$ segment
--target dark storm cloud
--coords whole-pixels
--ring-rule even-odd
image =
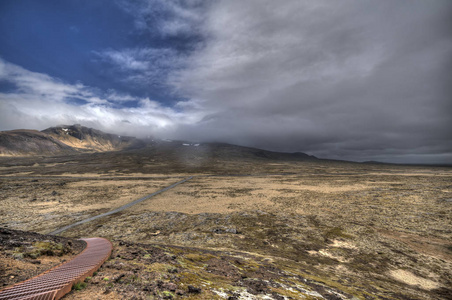
[[[191,59],[189,68],[175,74],[172,79],[177,88],[195,99],[200,99],[204,106],[216,112],[186,131],[186,136],[195,135],[200,139],[215,139],[285,151],[305,151],[325,157],[363,160],[377,157],[387,160],[403,161],[402,153],[410,154],[406,161],[414,162],[417,158],[434,162],[434,153],[442,161],[452,159],[450,92],[452,42],[450,29],[452,4],[447,1],[288,1],[282,5],[274,1],[245,2],[223,1],[211,10],[206,29],[213,38],[202,51],[197,52]]]

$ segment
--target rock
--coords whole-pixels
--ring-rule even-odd
[[[115,278],[114,279],[114,280],[116,283],[120,281],[124,276],[125,278],[125,274],[123,273],[119,275]]]
[[[162,289],[163,287],[164,282],[160,280],[157,280],[156,283],[157,288]]]
[[[0,233],[6,235],[12,235],[12,231],[8,230],[9,229],[0,228]]]
[[[236,228],[230,227],[232,228],[226,228],[222,227],[224,228],[216,228],[211,231],[214,233],[219,234],[230,233],[234,234],[238,234],[239,232]]]
[[[254,295],[267,293],[269,290],[267,285],[266,282],[265,282],[261,280],[248,280],[244,282],[247,286],[247,291],[252,294],[254,294]]]
[[[145,291],[149,291],[148,292],[154,291],[154,287],[152,286],[146,286],[141,290]]]
[[[177,285],[171,282],[166,282],[168,283],[164,283],[162,287],[163,287],[163,289],[173,292],[176,291],[177,287]]]
[[[175,293],[177,294],[175,295],[183,296],[185,293],[185,291],[179,289],[178,290],[177,289]]]
[[[201,293],[202,289],[201,291],[201,288],[198,288],[191,285],[188,285],[188,292],[190,293],[197,294]]]
[[[237,234],[238,233],[237,229],[233,228],[230,228],[226,229],[226,232],[229,233]]]
[[[275,292],[273,292],[272,295],[273,299],[278,300],[285,300],[285,297],[284,297],[280,295]]]

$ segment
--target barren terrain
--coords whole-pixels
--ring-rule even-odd
[[[100,299],[135,297],[213,299],[299,299],[303,298],[350,299],[448,299],[452,291],[452,168],[347,163],[327,161],[285,162],[245,160],[228,164],[217,164],[211,160],[185,165],[179,160],[166,167],[155,158],[154,163],[134,160],[133,156],[104,165],[106,158],[77,162],[46,158],[32,164],[26,159],[14,161],[4,159],[0,173],[0,227],[47,233],[70,223],[116,208],[192,175],[193,179],[119,213],[70,229],[61,235],[69,237],[101,236],[111,239],[116,246],[113,257],[85,289],[73,292],[67,299],[89,298],[94,295]]]

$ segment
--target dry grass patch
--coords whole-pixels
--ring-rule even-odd
[[[390,275],[397,280],[407,284],[410,285],[418,286],[423,289],[428,290],[436,289],[440,287],[438,283],[431,280],[420,277],[415,275],[409,271],[400,269],[396,270],[393,270],[389,272]]]

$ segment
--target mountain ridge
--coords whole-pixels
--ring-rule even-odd
[[[46,134],[36,130],[16,129],[17,130],[5,131],[0,131],[0,156],[22,156],[43,155],[43,156],[56,155],[73,154],[77,152],[73,148]]]
[[[241,158],[272,160],[315,160],[319,158],[300,152],[288,153],[265,150],[256,148],[216,142],[210,143],[193,143],[184,141],[166,140],[144,140],[128,136],[122,136],[108,133],[95,129],[75,124],[73,125],[60,125],[48,128],[41,131],[24,129],[5,131],[0,131],[0,156],[31,156],[35,155],[46,156],[55,156],[72,154],[93,153],[116,152],[135,150],[146,156],[152,153],[158,156],[172,156],[182,157],[187,160],[195,160],[201,157],[218,157]]]
[[[73,125],[60,125],[43,130],[42,132],[47,134],[67,145],[80,150],[84,150],[98,152],[112,151],[125,150],[144,146],[144,142],[134,137],[117,135],[103,132],[103,131],[79,125],[78,123]]]

